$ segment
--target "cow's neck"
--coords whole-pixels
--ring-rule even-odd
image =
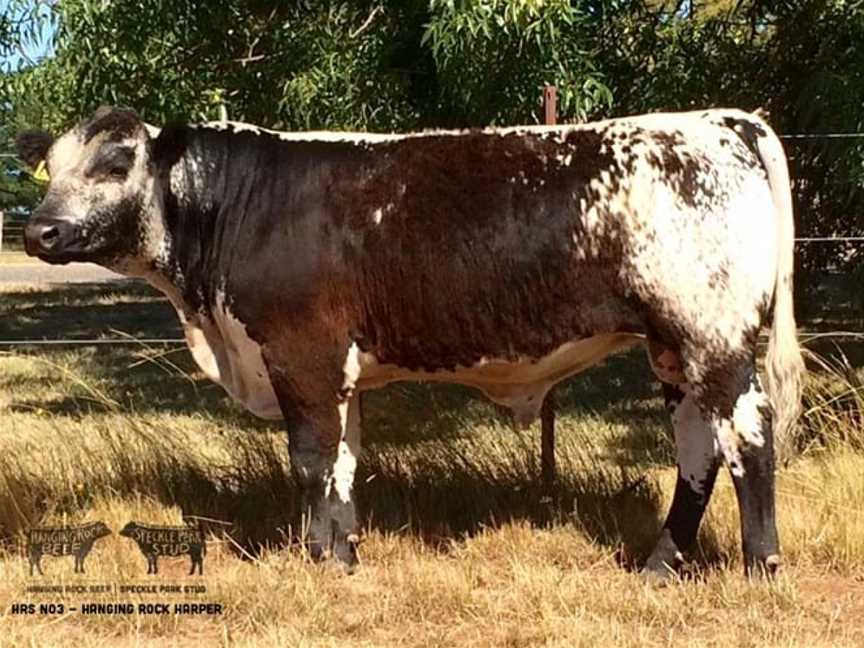
[[[224,277],[226,253],[234,247],[240,224],[245,220],[250,195],[256,183],[250,180],[259,173],[257,154],[254,146],[233,134],[202,128],[181,127],[175,130],[161,133],[159,138],[173,140],[164,143],[160,156],[174,159],[170,165],[163,165],[165,239],[158,265],[159,274],[181,297],[187,311],[209,310],[215,300],[215,293]]]
[[[165,241],[158,268],[166,282],[177,288],[188,308],[193,311],[209,311],[233,264],[250,262],[267,237],[260,233],[274,231],[278,222],[303,216],[292,211],[286,206],[300,203],[297,192],[314,193],[323,188],[315,184],[328,177],[327,166],[336,162],[343,173],[350,168],[359,169],[367,160],[364,149],[349,141],[282,139],[277,134],[226,130],[204,127],[181,127],[176,129],[164,129],[156,140],[155,155],[163,184]]]

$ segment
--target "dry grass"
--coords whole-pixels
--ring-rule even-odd
[[[283,434],[278,426],[254,420],[230,404],[195,371],[185,350],[134,347],[30,350],[0,357],[0,521],[8,542],[0,564],[0,645],[36,645],[439,646],[618,645],[855,646],[864,642],[864,454],[860,373],[834,359],[808,385],[806,416],[799,441],[803,457],[778,474],[778,515],[786,569],[775,583],[747,582],[742,576],[737,512],[730,480],[723,474],[683,582],[661,590],[643,586],[635,570],[651,549],[671,495],[674,475],[669,425],[656,387],[644,380],[648,370],[641,354],[619,356],[568,385],[560,396],[558,455],[561,478],[555,499],[545,500],[538,486],[538,428],[516,434],[496,409],[462,389],[400,384],[368,395],[364,403],[366,448],[357,479],[367,538],[361,548],[362,570],[348,578],[330,565],[312,565],[289,543],[296,509]],[[144,559],[130,540],[114,535],[99,542],[88,559],[86,577],[72,574],[71,558],[44,558],[45,578],[30,578],[17,531],[33,524],[102,520],[116,531],[129,520],[179,524],[183,513],[232,522],[226,536],[215,523],[202,577],[187,577],[188,560],[162,560],[160,577],[146,576]],[[128,287],[122,295],[91,287],[62,292],[17,288],[0,295],[0,338],[31,330],[48,336],[60,321],[71,322],[75,331],[116,329],[141,337],[176,336],[171,312],[147,290]],[[205,584],[208,592],[199,599],[223,603],[225,614],[215,619],[180,616],[12,616],[11,604],[18,601],[195,601],[195,596],[35,594],[24,591],[32,584]]]

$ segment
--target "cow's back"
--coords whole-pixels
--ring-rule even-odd
[[[431,371],[469,365],[484,357],[540,356],[570,340],[610,332],[644,333],[644,309],[682,310],[709,286],[745,280],[735,268],[734,257],[756,244],[768,259],[774,226],[764,172],[744,139],[722,121],[741,118],[735,113],[702,116],[695,114],[625,119],[570,129],[431,135],[375,144],[337,176],[325,172],[309,214],[285,214],[284,218],[302,222],[283,237],[278,230],[252,267],[259,276],[280,277],[278,247],[308,259],[294,277],[282,270],[283,281],[273,281],[266,298],[279,304],[280,313],[328,304],[338,309],[360,344],[385,362]],[[259,313],[248,312],[239,319],[260,321]],[[270,304],[249,305],[267,311]],[[304,240],[290,240],[298,232]]]

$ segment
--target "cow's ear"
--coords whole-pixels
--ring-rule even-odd
[[[158,136],[151,140],[151,156],[159,168],[165,170],[170,169],[184,154],[188,145],[188,129],[185,125],[178,123],[169,123],[159,131]]]
[[[15,144],[18,157],[22,160],[32,169],[36,169],[40,164],[46,160],[48,152],[53,143],[54,139],[52,135],[45,131],[41,130],[29,130],[19,133],[16,137]]]

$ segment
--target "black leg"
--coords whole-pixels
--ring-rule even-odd
[[[309,550],[313,559],[321,559],[330,553],[351,572],[357,561],[356,549],[358,541],[353,482],[360,445],[359,403],[356,396],[334,408],[338,421],[337,445],[333,447],[322,442],[319,426],[307,420],[294,425],[289,432],[289,452],[295,476],[301,488],[302,506]]]
[[[775,470],[773,446],[772,416],[768,407],[760,408],[762,417],[762,435],[764,442],[762,446],[746,445],[741,451],[742,475],[733,475],[733,480],[739,505],[742,533],[742,545],[747,575],[773,575],[780,565],[778,536],[775,519]]]
[[[705,394],[706,409],[715,411],[712,424],[718,444],[732,475],[739,507],[745,569],[747,574],[774,575],[780,564],[779,545],[775,516],[775,462],[774,458],[772,409],[752,361],[725,365],[714,381],[707,384]]]
[[[666,579],[674,576],[683,559],[683,553],[695,542],[701,521],[713,490],[719,465],[710,424],[705,421],[687,386],[680,387],[663,383],[667,407],[672,417],[677,451],[678,475],[672,503],[658,543],[645,565],[645,572],[649,577]]]

